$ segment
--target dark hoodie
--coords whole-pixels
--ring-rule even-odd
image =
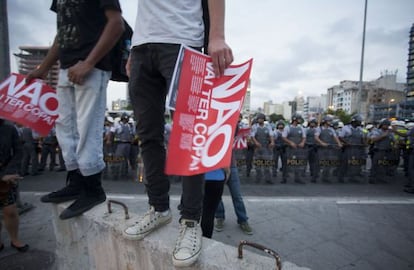
[[[11,174],[18,174],[20,166],[20,162],[22,158],[22,146],[19,140],[18,132],[14,126],[5,123],[4,119],[0,119],[0,180],[4,175]]]

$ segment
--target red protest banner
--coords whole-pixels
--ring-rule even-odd
[[[172,81],[167,101],[167,107],[175,110],[173,120],[173,126],[169,142],[166,169],[166,174],[179,175],[191,175],[200,174],[230,165],[235,127],[243,104],[249,80],[252,63],[252,59],[240,65],[231,65],[220,78],[216,78],[212,66],[212,62],[210,57],[183,46],[176,65],[176,71]]]
[[[58,102],[56,92],[53,88],[45,84],[40,80],[33,80],[30,84],[26,84],[24,75],[13,73],[0,84],[0,117],[11,121],[16,122],[33,129],[43,136],[47,135],[53,126],[58,114],[57,110]]]
[[[238,150],[244,149],[247,148],[247,140],[251,130],[250,127],[246,127],[248,128],[240,128],[234,140],[233,149]]]

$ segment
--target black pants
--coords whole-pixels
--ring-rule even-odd
[[[168,178],[164,172],[166,157],[166,152],[164,144],[164,126],[165,100],[168,89],[169,88],[180,46],[176,44],[154,44],[150,43],[134,47],[131,54],[131,76],[129,82],[129,93],[137,123],[137,134],[140,139],[140,143],[141,155],[143,160],[146,180],[146,186],[150,205],[154,206],[156,211],[164,211],[169,208],[169,195],[170,183]],[[182,183],[183,187],[181,216],[186,219],[199,220],[201,216],[202,208],[204,175],[196,175],[188,177],[182,177]]]
[[[205,181],[204,197],[203,204],[203,209],[201,223],[202,232],[204,237],[211,238],[213,233],[215,213],[221,199],[223,193],[224,185],[225,181]]]

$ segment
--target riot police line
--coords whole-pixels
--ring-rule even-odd
[[[241,175],[247,177],[247,182],[261,183],[264,174],[266,183],[273,184],[278,174],[282,174],[280,183],[286,183],[293,174],[294,182],[304,184],[309,177],[312,183],[321,182],[328,183],[333,182],[368,183],[386,183],[397,173],[397,169],[402,163],[408,180],[408,186],[412,183],[408,167],[408,157],[407,153],[411,153],[412,143],[409,136],[404,136],[414,125],[406,127],[404,123],[383,119],[375,126],[371,124],[363,127],[360,115],[353,115],[350,122],[341,126],[332,116],[326,115],[319,121],[311,118],[305,128],[302,124],[303,120],[299,114],[294,114],[290,123],[279,121],[271,127],[263,121],[266,117],[260,113],[256,118],[256,122],[251,125],[251,131],[247,149],[235,150],[235,155]],[[251,171],[255,171],[255,176],[251,175]],[[400,131],[405,129],[405,133]],[[263,148],[268,148],[264,152]]]
[[[403,147],[397,143],[398,137],[392,128],[392,123],[386,119],[375,125],[362,126],[362,118],[358,115],[353,116],[350,122],[344,125],[330,116],[325,116],[319,121],[313,118],[309,119],[307,126],[303,127],[303,120],[299,114],[293,115],[290,124],[280,120],[272,126],[263,121],[267,118],[260,113],[256,118],[258,121],[249,126],[251,129],[246,149],[234,150],[234,154],[241,176],[246,177],[247,181],[258,183],[264,180],[267,184],[273,184],[280,174],[281,183],[286,183],[292,176],[295,183],[313,182],[340,182],[379,183],[388,181],[382,177],[395,175],[397,168],[403,159],[405,172],[408,175],[408,157],[406,148],[413,143],[407,141]],[[115,179],[124,176],[128,173],[128,169],[133,172],[133,179],[143,179],[142,164],[139,159],[138,139],[134,133],[134,121],[123,115],[116,121],[107,116],[105,134],[111,134],[104,145],[105,160],[107,164],[106,177]],[[117,148],[129,148],[130,155],[124,154],[128,151],[121,151]],[[166,130],[166,140],[168,140],[168,128]]]

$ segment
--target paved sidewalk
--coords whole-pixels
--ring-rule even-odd
[[[226,217],[224,232],[214,232],[213,239],[234,246],[236,256],[237,252],[236,248],[240,240],[252,241],[268,247],[276,251],[281,255],[282,261],[288,261],[300,266],[316,270],[346,270],[350,269],[367,270],[395,269],[399,270],[414,269],[414,195],[402,192],[403,177],[396,177],[392,184],[375,185],[361,184],[333,184],[329,185],[317,184],[299,185],[295,184],[279,185],[241,185],[250,223],[254,231],[252,236],[245,235],[238,227],[230,198],[226,187],[224,198]],[[53,255],[56,245],[53,230],[50,207],[39,202],[40,195],[46,191],[61,187],[64,183],[64,173],[51,173],[36,177],[27,177],[21,185],[23,202],[32,203],[37,207],[21,216],[20,238],[31,245],[31,250],[26,254],[18,254],[9,247],[7,234],[3,231],[1,237],[7,248],[0,253],[0,269],[31,269],[56,269],[53,265]],[[142,214],[147,202],[142,183],[119,181],[105,181],[104,185],[110,196],[126,203],[132,213]],[[174,216],[179,215],[176,207],[179,201],[180,184],[173,184],[171,191],[171,205]]]

